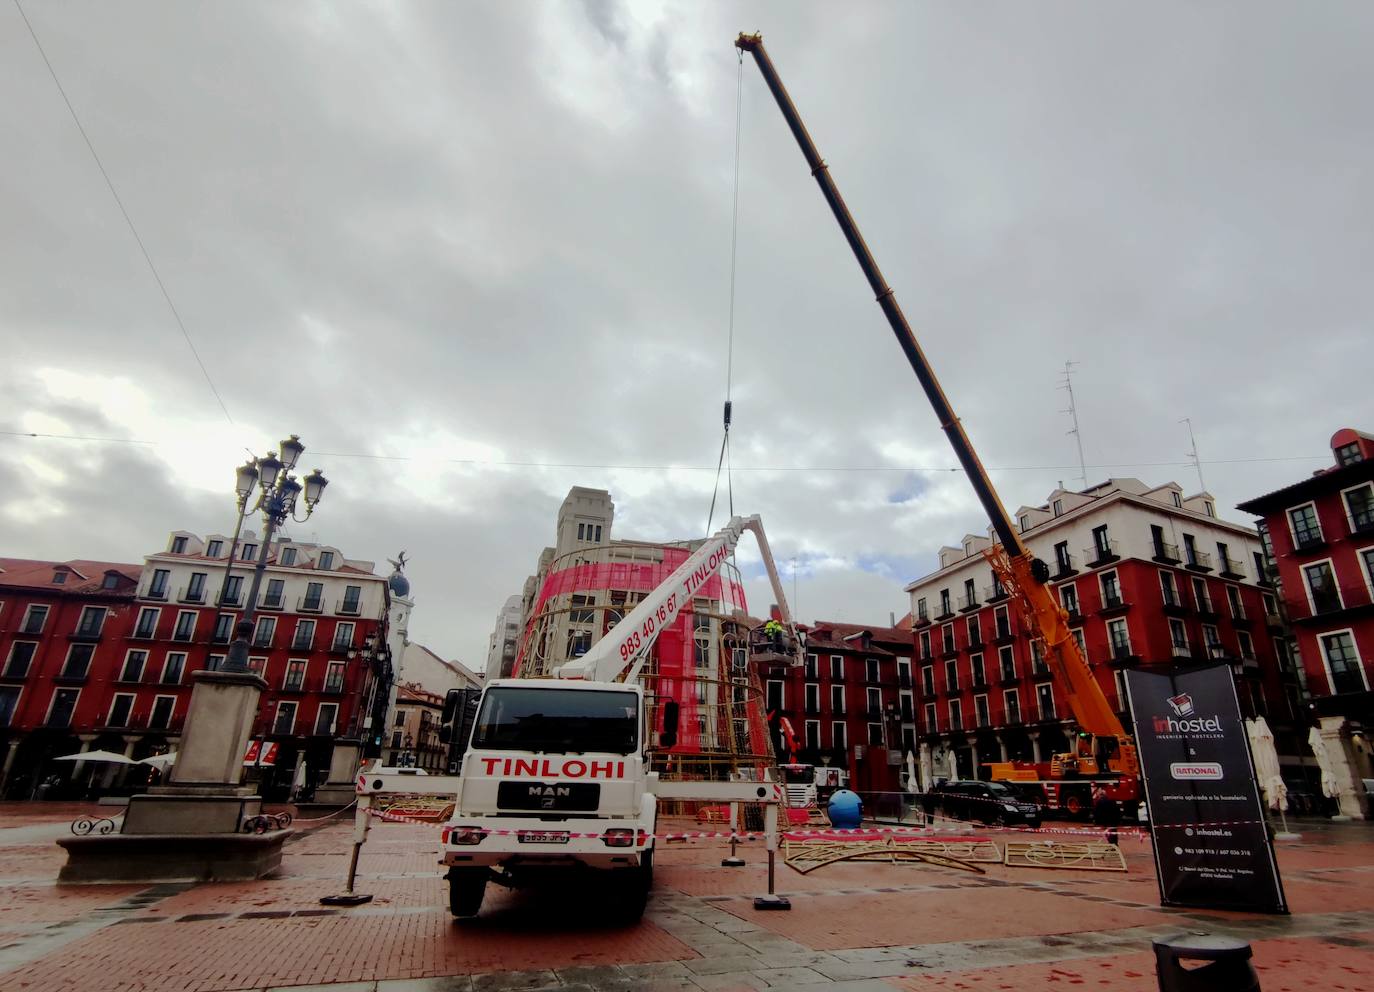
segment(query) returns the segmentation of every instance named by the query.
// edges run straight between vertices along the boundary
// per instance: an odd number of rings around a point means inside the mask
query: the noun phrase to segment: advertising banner
[[[1288,911],[1266,823],[1230,667],[1223,664],[1164,674],[1134,670],[1125,673],[1147,801],[1162,904],[1167,905],[1284,913]]]

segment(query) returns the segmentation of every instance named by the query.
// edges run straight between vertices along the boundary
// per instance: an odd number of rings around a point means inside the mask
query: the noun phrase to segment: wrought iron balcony
[[[298,597],[298,612],[311,613],[320,613],[323,609],[323,600],[322,596],[307,596]]]
[[[1120,556],[1118,552],[1119,544],[1116,540],[1108,539],[1097,543],[1084,550],[1084,556],[1090,568],[1096,568],[1119,560]]]
[[[1195,550],[1188,552],[1188,557],[1185,567],[1190,570],[1201,572],[1209,572],[1213,570],[1212,557],[1210,553]]]
[[[361,603],[360,599],[350,599],[346,597],[337,601],[335,611],[338,615],[351,616],[359,616],[361,608]],[[702,617],[701,619],[705,619],[709,625],[710,617]]]
[[[1242,579],[1246,576],[1243,571],[1243,563],[1228,556],[1220,559],[1221,570],[1219,574],[1223,577],[1233,579]]]
[[[1160,541],[1154,543],[1154,550],[1153,561],[1165,564],[1179,564],[1182,560],[1179,553],[1178,545]]]
[[[957,605],[960,612],[968,612],[978,609],[982,605],[978,600],[975,594],[970,596],[962,596],[958,598]]]
[[[203,604],[206,599],[206,593],[203,585],[198,588],[185,587],[179,592],[178,601],[185,604]]]

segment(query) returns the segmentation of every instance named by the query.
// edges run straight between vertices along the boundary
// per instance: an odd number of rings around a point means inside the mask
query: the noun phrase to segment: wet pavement
[[[277,877],[248,884],[56,886],[62,853],[54,842],[78,814],[109,816],[118,809],[78,805],[0,804],[0,880],[9,896],[0,907],[0,987],[7,991],[226,992],[273,989],[373,992],[533,989],[597,990],[628,989],[718,990],[814,987],[819,990],[1034,989],[1062,983],[1106,990],[1155,990],[1152,938],[1187,930],[1233,935],[1251,942],[1264,990],[1374,989],[1374,826],[1302,821],[1302,840],[1280,844],[1279,857],[1292,916],[1161,909],[1148,843],[1124,836],[1125,873],[984,866],[984,875],[927,865],[838,862],[802,876],[779,863],[777,888],[793,900],[791,912],[756,912],[751,899],[766,888],[765,856],[759,844],[741,845],[745,868],[721,868],[722,844],[712,839],[659,846],[655,890],[644,920],[635,926],[609,926],[599,912],[595,891],[508,892],[492,886],[480,917],[457,923],[448,915],[435,828],[396,822],[374,825],[360,863],[358,890],[374,894],[373,902],[350,910],[322,907],[318,899],[342,890],[351,833],[350,817],[298,823]],[[979,830],[975,836],[1004,841],[1010,834]]]

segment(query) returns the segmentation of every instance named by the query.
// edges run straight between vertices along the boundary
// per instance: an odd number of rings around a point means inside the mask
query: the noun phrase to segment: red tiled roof
[[[12,587],[23,587],[70,592],[107,591],[100,588],[107,571],[115,571],[136,584],[142,572],[142,565],[137,564],[78,559],[61,562],[23,559],[0,558],[0,585]],[[82,580],[58,585],[52,582],[53,571],[64,568],[69,570]]]

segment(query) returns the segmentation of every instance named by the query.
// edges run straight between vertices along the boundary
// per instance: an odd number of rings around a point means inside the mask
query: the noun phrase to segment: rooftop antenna
[[[1070,415],[1074,427],[1065,433],[1075,436],[1080,467],[1080,478],[1085,489],[1087,486],[1086,467],[1071,378],[1072,370],[1078,363],[1071,361],[1066,361],[1064,366],[1063,381],[1059,388],[1066,390],[1068,397],[1068,409],[1061,411]]]
[[[1187,425],[1190,441],[1192,448],[1189,455],[1197,473],[1199,481],[1200,491],[1206,492],[1206,487],[1204,479],[1194,433],[1191,422],[1191,418],[1186,417],[1179,421],[1179,422]]]

